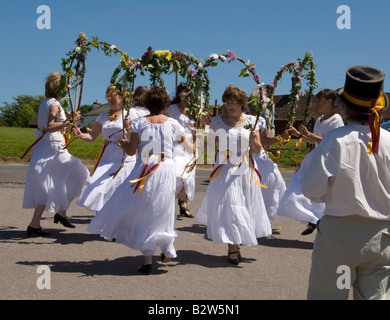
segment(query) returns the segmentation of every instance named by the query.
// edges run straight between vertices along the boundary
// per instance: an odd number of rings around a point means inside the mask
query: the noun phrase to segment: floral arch
[[[312,53],[306,53],[304,58],[300,58],[282,66],[275,76],[272,85],[268,85],[271,89],[266,92],[265,84],[260,81],[260,76],[256,71],[256,65],[247,60],[238,57],[230,50],[223,54],[211,53],[207,59],[202,64],[202,59],[197,58],[191,54],[183,53],[179,51],[161,50],[154,51],[150,46],[140,58],[130,57],[127,53],[121,50],[114,45],[100,40],[94,35],[89,42],[85,33],[80,33],[75,43],[76,47],[67,53],[67,58],[62,59],[62,68],[64,72],[64,79],[69,83],[67,100],[71,111],[76,111],[81,104],[87,55],[93,48],[102,51],[106,56],[121,55],[120,62],[113,72],[110,81],[113,85],[126,88],[130,101],[134,88],[134,83],[137,75],[144,76],[149,73],[150,83],[165,88],[165,84],[162,75],[174,73],[181,76],[190,89],[189,94],[190,98],[188,116],[197,123],[205,105],[209,100],[210,81],[208,74],[208,68],[218,66],[219,62],[230,62],[238,61],[244,65],[237,76],[242,77],[252,76],[260,92],[249,103],[254,104],[256,110],[255,114],[257,118],[268,108],[273,118],[274,103],[273,98],[279,81],[286,72],[291,73],[292,85],[289,97],[287,117],[289,121],[289,125],[293,125],[295,121],[295,114],[300,96],[306,93],[308,98],[304,114],[306,122],[312,103],[313,94],[318,85],[315,78],[315,66]],[[306,79],[307,89],[303,92],[303,83]],[[74,99],[71,98],[74,92]]]

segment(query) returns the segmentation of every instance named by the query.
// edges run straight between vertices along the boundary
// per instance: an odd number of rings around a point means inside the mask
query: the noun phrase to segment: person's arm
[[[259,154],[262,148],[261,140],[260,135],[260,131],[252,130],[251,129],[249,140],[250,138],[250,145],[251,149],[254,153]]]
[[[51,105],[49,112],[47,127],[48,131],[51,132],[56,132],[62,130],[63,128],[67,129],[71,124],[71,120],[59,121],[57,120],[59,112],[59,107],[56,105]],[[73,118],[76,123],[80,118],[80,112],[78,111],[73,113]]]
[[[100,123],[96,122],[95,122],[90,132],[88,133],[82,133],[78,127],[75,127],[73,130],[74,135],[81,139],[82,140],[87,142],[91,142],[95,141],[97,137],[98,137],[102,130],[102,126]]]
[[[181,146],[183,146],[187,153],[192,154],[196,151],[196,136],[194,136],[194,142],[192,143],[189,141],[185,134],[183,134],[178,141]]]
[[[131,156],[135,155],[138,147],[139,142],[138,133],[132,132],[130,137],[130,141],[123,139],[118,140],[118,145],[130,156]]]
[[[306,126],[305,126],[301,124],[299,130],[300,136],[298,136],[298,138],[302,137],[302,139],[306,142],[313,144],[315,143],[319,144],[322,140],[322,137],[310,132],[309,131]]]
[[[263,146],[270,146],[276,143],[279,143],[284,141],[288,141],[290,138],[290,136],[287,130],[284,131],[281,135],[274,137],[269,137],[265,129],[260,129],[259,131],[260,135],[261,143]]]

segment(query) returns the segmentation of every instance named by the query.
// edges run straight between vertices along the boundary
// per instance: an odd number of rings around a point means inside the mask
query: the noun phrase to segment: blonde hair
[[[45,81],[45,94],[46,98],[57,98],[62,95],[61,94],[61,90],[60,86],[61,80],[61,74],[58,72],[54,72],[47,76],[47,77]]]
[[[114,85],[115,84],[111,84],[107,87],[106,92],[106,99],[109,95],[113,94],[114,95],[118,95],[121,97],[122,97],[124,105],[126,105],[126,103],[128,99],[126,92],[126,90],[123,86],[123,88],[119,87],[119,88]]]

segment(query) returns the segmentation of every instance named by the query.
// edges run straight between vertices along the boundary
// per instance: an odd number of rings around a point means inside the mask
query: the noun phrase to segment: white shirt
[[[313,157],[301,181],[302,189],[305,196],[316,202],[325,202],[325,209],[324,214],[335,216],[344,216],[357,215],[382,220],[390,221],[390,133],[382,128],[380,132],[380,141],[378,154],[369,154],[367,148],[371,135],[369,125],[349,124],[348,125],[335,129],[326,134],[318,147],[313,150]]]

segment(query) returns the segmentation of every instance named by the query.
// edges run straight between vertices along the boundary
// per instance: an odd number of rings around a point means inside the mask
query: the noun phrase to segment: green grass
[[[29,128],[5,127],[0,127],[0,160],[7,161],[13,161],[20,162],[20,158],[27,149],[35,140],[35,136],[34,132],[38,129]],[[274,145],[272,149],[280,151],[280,158],[276,158],[272,155],[269,155],[279,167],[296,168],[309,150],[305,142],[302,143],[300,149],[295,146],[297,139],[291,139],[288,143],[282,146]],[[83,160],[84,162],[89,163],[96,160],[100,152],[102,145],[102,136],[100,135],[94,142],[88,143],[77,139],[69,145],[68,149],[71,154]]]
[[[0,127],[0,159],[4,161],[21,161],[20,158],[27,149],[35,140],[36,136],[33,132],[38,129],[30,128],[4,127]],[[100,135],[94,142],[88,143],[77,139],[69,145],[68,149],[71,154],[83,160],[89,161],[92,160],[96,160],[100,152],[102,145],[102,138]]]

